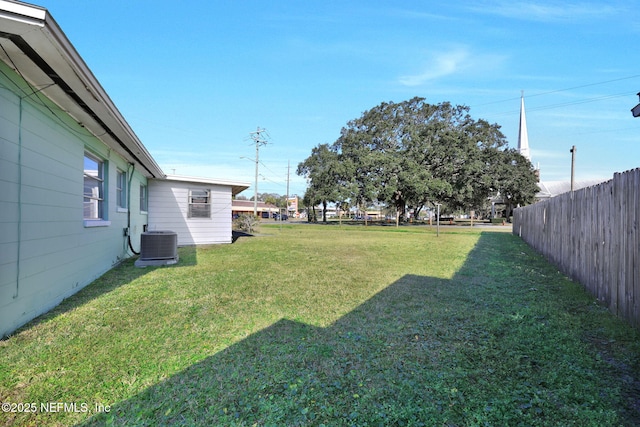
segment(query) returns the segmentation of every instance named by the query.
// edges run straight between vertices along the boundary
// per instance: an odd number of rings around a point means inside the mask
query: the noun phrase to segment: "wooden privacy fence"
[[[562,272],[583,285],[615,314],[627,320],[636,327],[640,326],[640,168],[622,173],[616,173],[612,180],[590,187],[571,192],[515,210],[513,217],[513,232],[559,267]]]

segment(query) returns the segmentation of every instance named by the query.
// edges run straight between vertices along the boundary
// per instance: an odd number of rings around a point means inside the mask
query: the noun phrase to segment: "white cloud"
[[[400,83],[407,86],[418,86],[428,81],[456,73],[467,66],[470,56],[466,48],[459,48],[449,52],[439,53],[435,53],[428,61],[425,71],[419,74],[402,76],[398,79]]]
[[[590,18],[600,18],[607,15],[611,15],[619,12],[618,8],[604,2],[600,3],[584,2],[558,2],[524,1],[502,1],[498,2],[487,2],[477,3],[471,8],[475,12],[493,14],[505,17],[525,20],[549,22],[558,21],[574,21]]]
[[[476,76],[490,69],[493,74],[504,62],[507,57],[496,54],[488,54],[476,53],[467,47],[457,47],[445,52],[432,52],[428,54],[423,67],[424,71],[416,74],[405,75],[398,78],[398,82],[403,85],[412,87],[421,85],[434,80],[449,76],[461,74],[471,70]]]

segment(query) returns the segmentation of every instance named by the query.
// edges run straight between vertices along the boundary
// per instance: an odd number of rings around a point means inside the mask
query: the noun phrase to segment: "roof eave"
[[[3,24],[0,31],[0,36],[11,41],[20,52],[30,61],[27,66],[22,66],[19,73],[35,87],[46,87],[40,91],[91,133],[130,162],[138,165],[147,177],[163,177],[164,173],[141,142],[52,16],[43,8],[12,1],[0,0],[0,20]]]
[[[241,181],[228,180],[209,178],[178,175],[173,175],[169,174],[164,177],[165,180],[171,181],[188,182],[205,184],[214,185],[226,186],[231,187],[233,197],[234,196],[245,190],[250,187],[249,183]]]

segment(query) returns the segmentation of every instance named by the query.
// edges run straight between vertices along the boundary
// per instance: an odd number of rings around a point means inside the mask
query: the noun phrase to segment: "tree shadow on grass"
[[[81,425],[520,425],[616,425],[638,421],[637,413],[625,412],[620,399],[620,384],[581,336],[581,329],[567,330],[564,320],[568,314],[549,311],[543,301],[558,297],[555,284],[545,289],[545,280],[530,277],[541,272],[518,273],[518,258],[535,256],[530,252],[503,256],[505,240],[513,237],[482,237],[463,268],[450,280],[407,274],[325,329],[285,318],[132,397],[111,406],[109,413],[98,414]]]

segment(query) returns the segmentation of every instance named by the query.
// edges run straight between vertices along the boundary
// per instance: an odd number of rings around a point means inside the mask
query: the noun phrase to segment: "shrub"
[[[240,214],[233,222],[233,229],[241,231],[248,233],[253,233],[258,225],[258,220],[254,215],[250,214]]]

